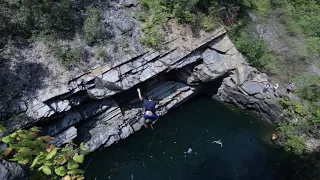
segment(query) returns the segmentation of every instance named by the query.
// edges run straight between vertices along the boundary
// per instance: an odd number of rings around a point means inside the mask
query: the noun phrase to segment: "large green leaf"
[[[80,144],[80,149],[84,151],[88,150],[84,147],[84,143],[82,141]]]
[[[80,155],[77,153],[75,153],[74,157],[73,155],[73,160],[79,163],[83,163],[84,159],[84,155]]]
[[[55,164],[62,165],[67,162],[67,160],[65,156],[63,155],[59,155],[58,158],[57,157],[54,161]]]
[[[9,135],[9,136],[13,138],[16,138],[18,134],[15,132]]]
[[[12,161],[18,161],[22,158],[18,157],[14,157],[8,160]]]
[[[40,132],[41,130],[40,129],[42,128],[38,127],[35,127],[28,129],[33,132]]]
[[[47,155],[46,160],[52,159],[57,153],[57,152],[59,148],[56,148],[54,149]]]
[[[46,160],[45,163],[46,166],[51,166],[55,164],[53,161],[54,160]]]
[[[18,136],[24,139],[31,139],[31,140],[35,139],[35,137],[32,132],[30,132],[26,130],[18,130],[17,132]]]
[[[14,138],[13,138],[9,136],[6,136],[2,138],[1,141],[5,143],[9,143],[14,142]]]
[[[83,170],[79,169],[74,169],[69,171],[68,170],[67,174],[74,176],[78,174],[83,174],[84,173]]]
[[[34,141],[34,145],[40,147],[41,149],[45,149],[46,147],[46,143],[42,140],[44,139],[38,139]]]
[[[8,130],[1,124],[0,125],[0,132],[4,133],[5,132]]]
[[[55,173],[60,176],[65,176],[67,172],[64,166],[59,166],[61,167],[55,168]]]
[[[37,138],[38,139],[43,139],[45,142],[50,143],[53,139],[53,137],[49,136],[42,136]]]
[[[32,154],[32,149],[31,149],[27,147],[23,147],[17,152],[27,154]]]
[[[80,166],[79,165],[77,162],[70,160],[72,161],[69,161],[67,166],[68,170],[76,169]]]
[[[41,170],[42,170],[44,174],[49,175],[53,174],[52,173],[51,169],[49,169],[51,168],[47,166],[43,166],[38,169]]]
[[[68,144],[65,144],[67,145],[63,148],[62,148],[61,152],[62,154],[69,155],[72,151],[72,149],[70,148]]]
[[[32,140],[28,139],[24,139],[22,140],[17,144],[21,147],[27,147],[31,148],[34,147],[34,144]]]
[[[34,166],[37,165],[38,162],[40,157],[38,155],[33,161],[30,167],[32,170]]]

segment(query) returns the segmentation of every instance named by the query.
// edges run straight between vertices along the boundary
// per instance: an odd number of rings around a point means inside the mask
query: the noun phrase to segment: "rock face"
[[[281,111],[276,107],[274,99],[278,94],[270,90],[263,92],[268,79],[266,74],[261,73],[247,64],[245,59],[237,50],[226,34],[225,29],[219,28],[208,37],[199,38],[187,47],[179,43],[168,44],[168,49],[161,51],[150,50],[141,52],[133,57],[120,59],[112,65],[105,65],[93,68],[87,72],[76,77],[50,91],[56,93],[51,97],[34,99],[32,103],[16,102],[16,117],[4,122],[9,132],[22,128],[35,125],[43,127],[42,133],[55,136],[54,144],[59,146],[76,137],[83,142],[88,150],[93,151],[101,147],[107,147],[141,129],[145,121],[143,117],[144,110],[141,102],[137,96],[136,87],[140,87],[144,96],[151,95],[161,103],[157,106],[157,114],[161,116],[180,104],[198,94],[204,83],[222,81],[217,94],[212,94],[215,98],[225,102],[232,103],[241,108],[255,109],[264,119],[278,121]],[[122,1],[127,6],[135,6],[134,1]],[[129,22],[126,26],[121,27],[125,30],[131,27]]]
[[[265,84],[269,83],[266,74],[258,72],[256,69],[249,66],[244,67],[240,67],[236,70],[231,72],[230,76],[223,79],[222,86],[218,89],[218,93],[213,97],[216,99],[225,102],[233,103],[237,106],[242,109],[247,109],[254,110],[264,119],[275,122],[279,122],[281,120],[282,112],[277,105],[277,98],[279,95],[272,85],[269,89],[265,89]]]
[[[0,179],[3,180],[27,180],[28,178],[28,177],[24,170],[16,163],[10,162],[8,162],[4,160],[0,160]]]

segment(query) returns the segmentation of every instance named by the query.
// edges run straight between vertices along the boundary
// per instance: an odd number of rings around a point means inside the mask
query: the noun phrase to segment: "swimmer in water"
[[[276,140],[277,136],[276,134],[272,134],[272,138],[271,138],[273,141]]]
[[[213,143],[219,144],[221,147],[222,149],[223,145],[221,141],[221,139],[217,141],[213,141]]]
[[[189,147],[188,151],[187,151],[184,153],[191,154],[192,153],[192,149],[190,148]]]

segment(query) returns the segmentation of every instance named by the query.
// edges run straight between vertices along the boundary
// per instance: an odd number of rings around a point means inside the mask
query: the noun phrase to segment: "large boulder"
[[[264,88],[264,84],[250,81],[248,81],[244,83],[241,87],[244,91],[250,95],[252,95],[262,92]]]
[[[4,160],[0,160],[0,179],[3,180],[28,180],[28,178],[27,174],[21,166],[20,166],[16,163],[12,162],[8,162]]]

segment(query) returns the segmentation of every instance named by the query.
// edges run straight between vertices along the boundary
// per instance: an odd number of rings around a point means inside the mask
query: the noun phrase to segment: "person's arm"
[[[140,89],[139,88],[137,89],[138,95],[140,100],[143,100],[143,98],[142,98]]]

